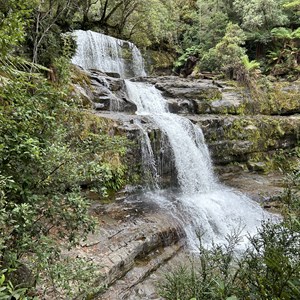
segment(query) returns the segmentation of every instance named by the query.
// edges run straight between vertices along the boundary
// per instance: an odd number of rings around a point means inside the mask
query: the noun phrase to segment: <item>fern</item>
[[[271,30],[271,33],[274,38],[281,39],[290,39],[294,38],[292,36],[292,30],[288,28],[282,27],[277,27],[279,28],[275,28]]]
[[[245,68],[248,72],[251,72],[256,70],[260,68],[260,63],[255,60],[249,61],[249,59],[247,55],[244,55],[242,58],[242,63]]]
[[[297,39],[299,39],[300,37],[300,27],[298,28],[292,32],[292,38]]]

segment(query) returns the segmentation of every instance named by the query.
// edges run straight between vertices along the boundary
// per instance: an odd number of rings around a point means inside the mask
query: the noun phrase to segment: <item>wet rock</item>
[[[250,116],[211,115],[198,116],[188,116],[191,121],[199,125],[202,129],[212,154],[213,159],[216,164],[225,164],[233,162],[246,162],[256,154],[271,152],[277,149],[290,149],[296,146],[299,140],[300,124],[300,115],[288,116],[266,116],[262,115]]]
[[[84,85],[75,84],[74,87],[77,92],[86,101],[92,104],[92,106],[95,110],[108,111],[117,111],[130,112],[134,113],[136,111],[136,107],[127,97],[124,80],[122,79],[112,77],[102,72],[96,70],[92,70],[86,71],[80,70],[88,77],[90,81],[89,85],[86,84]]]
[[[248,169],[251,171],[255,171],[261,173],[266,173],[268,169],[268,167],[266,163],[265,162],[257,161],[259,162],[253,161],[251,161],[251,160],[247,162]]]
[[[184,232],[177,221],[162,211],[158,211],[157,206],[153,204],[144,202],[126,202],[120,201],[115,203],[103,205],[95,203],[92,209],[92,214],[98,219],[101,226],[100,230],[89,236],[87,241],[82,242],[80,247],[67,253],[69,255],[91,260],[99,267],[94,285],[110,287],[107,292],[94,299],[122,299],[115,295],[115,291],[124,293],[124,285],[126,291],[137,284],[142,281],[166,261],[176,254],[183,245],[180,241],[184,235]],[[119,278],[123,279],[112,286]],[[143,266],[138,264],[144,262]]]
[[[251,172],[243,169],[239,166],[232,166],[230,167],[224,166],[220,167],[216,167],[216,171],[221,181],[227,185],[232,187],[253,199],[258,202],[268,203],[273,201],[277,201],[283,194],[285,188],[285,184],[283,176],[280,172],[273,172],[266,174]]]
[[[183,99],[202,101],[207,101],[205,100],[211,101],[215,99],[220,99],[222,96],[220,91],[218,87],[214,86],[211,81],[200,81],[202,80],[194,81],[185,81],[181,79],[176,78],[176,80],[155,83],[155,87],[162,91],[164,96],[169,97]]]
[[[120,74],[111,72],[105,72],[106,75],[110,77],[116,78],[120,78],[121,77]]]
[[[212,101],[205,110],[200,107],[198,109],[198,113],[202,113],[206,112],[214,114],[231,114],[236,115],[240,114],[245,111],[245,107],[246,103],[244,97],[243,99],[242,95],[237,92],[229,92],[225,91],[227,92],[222,92],[222,98],[219,100]]]

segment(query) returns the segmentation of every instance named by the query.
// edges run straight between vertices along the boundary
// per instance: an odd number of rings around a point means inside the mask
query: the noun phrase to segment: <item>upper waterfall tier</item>
[[[106,35],[91,31],[76,30],[72,33],[75,35],[77,42],[77,48],[75,56],[72,59],[72,63],[80,66],[85,69],[96,69],[105,72],[118,74],[123,78],[128,78],[136,76],[145,76],[146,74],[144,69],[142,56],[138,48],[130,42],[114,38]]]

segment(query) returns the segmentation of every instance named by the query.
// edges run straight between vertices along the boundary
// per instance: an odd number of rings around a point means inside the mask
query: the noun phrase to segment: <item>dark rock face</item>
[[[211,115],[204,116],[191,116],[190,119],[201,127],[203,131],[211,152],[214,162],[222,165],[237,162],[243,162],[247,163],[256,157],[270,154],[279,149],[285,150],[295,148],[299,142],[300,122],[300,115],[288,116],[271,116],[261,115],[249,116]]]
[[[127,99],[125,87],[124,80],[119,78],[113,77],[99,71],[95,70],[91,70],[87,72],[82,70],[82,72],[89,78],[90,82],[90,86],[81,87],[75,84],[75,90],[79,93],[82,98],[87,98],[92,105],[95,110],[108,111],[119,111],[135,113],[137,107]]]
[[[243,164],[243,167],[249,170],[263,173],[270,171],[272,158],[277,150],[289,150],[299,145],[300,123],[300,102],[298,98],[299,84],[276,86],[268,96],[269,102],[265,98],[259,100],[254,100],[242,89],[231,86],[224,82],[217,82],[206,79],[184,79],[174,76],[165,76],[161,77],[148,77],[132,79],[155,85],[162,93],[168,103],[170,112],[183,115],[202,128],[207,143],[216,166],[228,166],[233,163]],[[136,107],[130,100],[126,93],[124,81],[118,78],[113,78],[92,69],[88,75],[91,81],[90,89],[82,92],[93,104],[94,108],[100,112],[102,116],[114,119],[119,125],[119,129],[126,133],[138,145],[142,139],[139,127],[135,123],[136,119],[142,122],[151,141],[162,185],[176,182],[176,173],[172,159],[172,152],[168,147],[167,138],[144,117],[135,115]],[[133,166],[141,165],[141,147],[139,146],[132,151],[131,160]],[[140,177],[147,177],[145,173]]]

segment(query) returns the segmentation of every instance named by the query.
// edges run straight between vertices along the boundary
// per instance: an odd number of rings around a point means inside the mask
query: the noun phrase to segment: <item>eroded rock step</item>
[[[184,244],[179,242],[173,245],[162,248],[152,252],[142,260],[137,260],[134,267],[130,271],[126,273],[124,277],[119,280],[113,285],[103,294],[94,299],[103,300],[109,300],[113,299],[118,300],[133,299],[137,299],[134,294],[134,290],[140,285],[154,272],[177,254],[180,250]],[[154,285],[150,284],[147,288],[151,288],[151,292],[147,295],[141,296],[145,299],[158,299],[157,292]]]
[[[100,294],[94,299],[124,299],[109,295],[116,293],[126,294],[125,286],[129,288],[140,282],[161,265],[173,256],[182,247],[184,232],[180,225],[173,218],[162,211],[159,212],[153,204],[141,203],[125,203],[121,201],[115,203],[102,205],[98,204],[94,205],[93,210],[93,214],[98,218],[101,225],[98,231],[90,235],[87,241],[84,242],[71,253],[72,255],[83,258],[97,266],[98,270],[96,276],[94,286],[105,287],[109,288],[104,295]],[[111,289],[109,287],[116,282],[116,287]],[[145,264],[140,263],[144,260]]]

